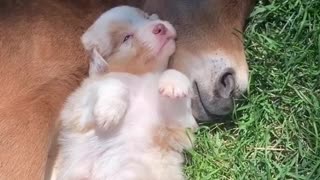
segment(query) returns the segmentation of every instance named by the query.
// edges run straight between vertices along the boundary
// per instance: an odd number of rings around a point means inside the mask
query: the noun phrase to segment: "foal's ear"
[[[96,49],[94,48],[91,52],[90,57],[89,74],[89,76],[103,75],[104,74],[108,71],[108,63],[106,61]]]

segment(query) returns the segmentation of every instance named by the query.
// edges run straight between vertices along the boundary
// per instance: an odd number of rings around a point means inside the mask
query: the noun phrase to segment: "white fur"
[[[140,39],[144,41],[143,43],[148,46],[153,53],[157,53],[159,47],[159,43],[153,43],[157,41],[157,37],[155,37],[151,30],[155,24],[161,23],[165,25],[168,29],[168,33],[170,33],[170,36],[176,36],[176,32],[170,23],[165,21],[159,20],[159,18],[155,13],[148,17],[145,13],[139,9],[127,6],[120,6],[111,9],[101,15],[93,24],[83,35],[81,38],[81,40],[86,50],[90,52],[96,49],[101,56],[105,56],[110,54],[112,49],[112,43],[110,38],[106,38],[110,24],[117,22],[123,22],[131,25],[130,32],[135,32],[135,36]],[[174,52],[169,50],[168,53],[172,54]],[[128,47],[122,46],[123,49],[127,49]],[[174,47],[169,49],[175,49]]]
[[[179,179],[183,179],[182,167],[183,158],[180,153],[184,148],[190,148],[191,144],[178,144],[184,142],[172,142],[172,146],[177,150],[167,151],[163,151],[153,143],[154,131],[155,127],[169,126],[168,127],[192,128],[196,127],[196,123],[191,113],[190,104],[190,98],[177,98],[174,92],[180,92],[187,95],[190,88],[190,83],[186,77],[180,73],[174,70],[169,70],[160,77],[156,74],[149,74],[139,77],[122,73],[111,73],[100,79],[88,79],[84,82],[83,86],[70,97],[62,114],[62,130],[60,138],[61,147],[60,158],[62,162],[59,166],[58,175],[58,179],[80,179],[85,177],[92,179],[147,180],[151,179],[156,180]],[[87,131],[78,131],[77,127],[72,126],[81,120],[90,117],[96,117],[97,128],[91,129]],[[173,97],[178,99],[172,99],[159,96],[158,90],[163,89],[169,97]],[[180,82],[174,85],[173,81]],[[103,101],[104,98],[111,98],[107,100]],[[88,98],[90,94],[94,98]],[[87,102],[85,106],[81,102]],[[117,105],[119,104],[126,104],[125,106]],[[96,92],[91,90],[96,88]],[[124,108],[129,105],[128,109]]]
[[[194,129],[198,126],[191,113],[191,100],[190,95],[191,83],[185,75],[175,70],[167,70],[163,72],[153,72],[138,76],[126,73],[110,73],[102,75],[108,63],[103,63],[105,54],[99,55],[108,51],[108,47],[103,40],[107,43],[109,39],[105,37],[101,39],[97,38],[102,34],[96,28],[101,28],[111,20],[128,17],[139,19],[134,16],[141,16],[141,13],[133,13],[131,8],[126,7],[109,11],[109,16],[102,16],[102,19],[110,19],[107,21],[97,20],[98,24],[85,33],[82,39],[85,46],[92,54],[92,61],[90,65],[90,75],[82,84],[68,99],[61,113],[61,131],[58,140],[60,147],[51,179],[66,180],[106,180],[180,180],[184,179],[182,168],[183,157],[181,153],[184,149],[191,148],[192,141],[186,132],[188,128]],[[167,46],[161,51],[169,51],[166,53],[162,53],[162,57],[157,57],[156,61],[163,60],[168,61],[169,57],[173,52],[173,46]],[[121,16],[113,16],[110,12],[115,12]],[[90,47],[93,41],[99,43]]]

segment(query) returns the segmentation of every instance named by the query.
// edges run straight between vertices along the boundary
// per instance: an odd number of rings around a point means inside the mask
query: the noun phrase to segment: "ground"
[[[185,170],[189,180],[238,179],[320,179],[320,0],[274,0],[267,4],[259,3],[251,15],[251,20],[245,34],[246,53],[250,69],[250,85],[247,93],[243,95],[242,99],[237,101],[237,107],[233,113],[234,127],[226,129],[224,125],[202,126],[197,134],[195,149],[186,153],[187,158]]]

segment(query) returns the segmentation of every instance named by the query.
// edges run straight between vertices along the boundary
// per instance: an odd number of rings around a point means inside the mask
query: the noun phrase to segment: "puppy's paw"
[[[101,128],[106,130],[117,125],[119,122],[124,116],[126,112],[129,102],[129,90],[126,86],[126,85],[119,81],[109,81],[108,83],[107,81],[105,86],[99,89],[97,102],[94,109],[94,118],[97,126]]]
[[[190,95],[191,95],[191,84],[188,78],[183,74],[175,70],[166,70],[162,75],[159,82],[159,93],[163,96],[165,96],[174,99],[186,97]]]
[[[124,116],[126,112],[128,104],[126,101],[120,99],[118,100],[115,99],[113,100],[110,99],[106,105],[95,108],[94,112],[94,116],[96,124],[98,127],[103,129],[106,130],[110,129],[112,127],[116,126]]]

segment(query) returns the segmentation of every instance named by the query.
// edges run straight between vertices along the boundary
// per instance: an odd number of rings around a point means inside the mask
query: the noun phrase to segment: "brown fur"
[[[178,33],[178,52],[175,56],[175,60],[171,66],[175,68],[180,69],[181,64],[186,62],[181,60],[180,56],[185,56],[185,52],[201,53],[219,49],[223,51],[224,53],[235,57],[239,66],[244,66],[246,63],[244,56],[244,49],[242,41],[243,39],[241,32],[244,30],[245,20],[248,15],[251,11],[254,5],[254,0],[212,0],[195,2],[195,4],[185,4],[186,11],[189,11],[190,7],[198,5],[200,8],[188,13],[182,12],[185,15],[176,16],[178,15],[175,13],[181,13],[181,12],[173,11],[176,3],[170,0],[165,0],[161,1],[155,0],[149,0],[144,7],[146,11],[159,14],[161,18],[166,18],[171,22],[176,25],[175,27]],[[204,6],[200,6],[201,2],[208,3]],[[193,16],[197,13],[202,15],[200,16]],[[198,28],[191,28],[188,26],[195,26]],[[180,34],[183,31],[188,31]]]
[[[67,95],[77,87],[86,74],[88,65],[86,57],[79,40],[80,36],[83,32],[96,16],[98,12],[97,10],[91,14],[90,8],[81,9],[58,1],[2,1],[2,8],[0,20],[0,60],[1,64],[0,69],[0,82],[1,86],[0,91],[0,140],[1,144],[0,149],[0,166],[1,178],[6,179],[42,179],[52,132],[58,113]]]
[[[193,89],[196,95],[192,101],[192,105],[193,115],[200,121],[212,121],[219,122],[219,117],[230,113],[233,108],[233,98],[238,96],[245,91],[248,81],[248,68],[245,56],[243,41],[243,33],[247,17],[252,10],[255,4],[255,0],[203,0],[199,1],[195,0],[176,0],[178,1],[164,0],[160,1],[154,0],[148,0],[143,9],[150,13],[157,13],[162,18],[166,19],[174,24],[178,34],[177,49],[170,63],[170,67],[178,70],[189,76],[193,84]],[[226,74],[231,74],[233,85],[225,86],[222,81]],[[197,68],[202,69],[202,71],[194,70]]]
[[[80,37],[83,32],[97,17],[102,11],[111,6],[128,3],[122,0],[110,1],[80,0],[0,0],[0,105],[0,165],[1,179],[30,179],[37,180],[43,178],[47,155],[58,113],[67,96],[75,89],[86,75],[88,67],[88,61],[84,51],[80,44]],[[190,43],[189,48],[210,42],[204,39],[208,38],[213,46],[225,49],[228,53],[237,55],[238,51],[243,51],[243,47],[234,40],[229,40],[224,31],[230,31],[224,26],[211,28],[217,34],[214,38],[205,36],[206,32],[201,32],[203,39],[195,41],[189,36],[188,38],[180,37],[181,43],[185,44]],[[213,20],[221,25],[221,22],[230,22],[240,28],[243,24],[241,10],[237,11],[238,7],[245,7],[243,3],[237,4],[231,3],[239,1],[230,1],[232,7],[226,6],[221,8],[217,7],[217,18]],[[221,0],[216,0],[216,4],[229,5]],[[200,19],[199,26],[206,26]],[[130,1],[130,3],[142,3],[142,1]]]

